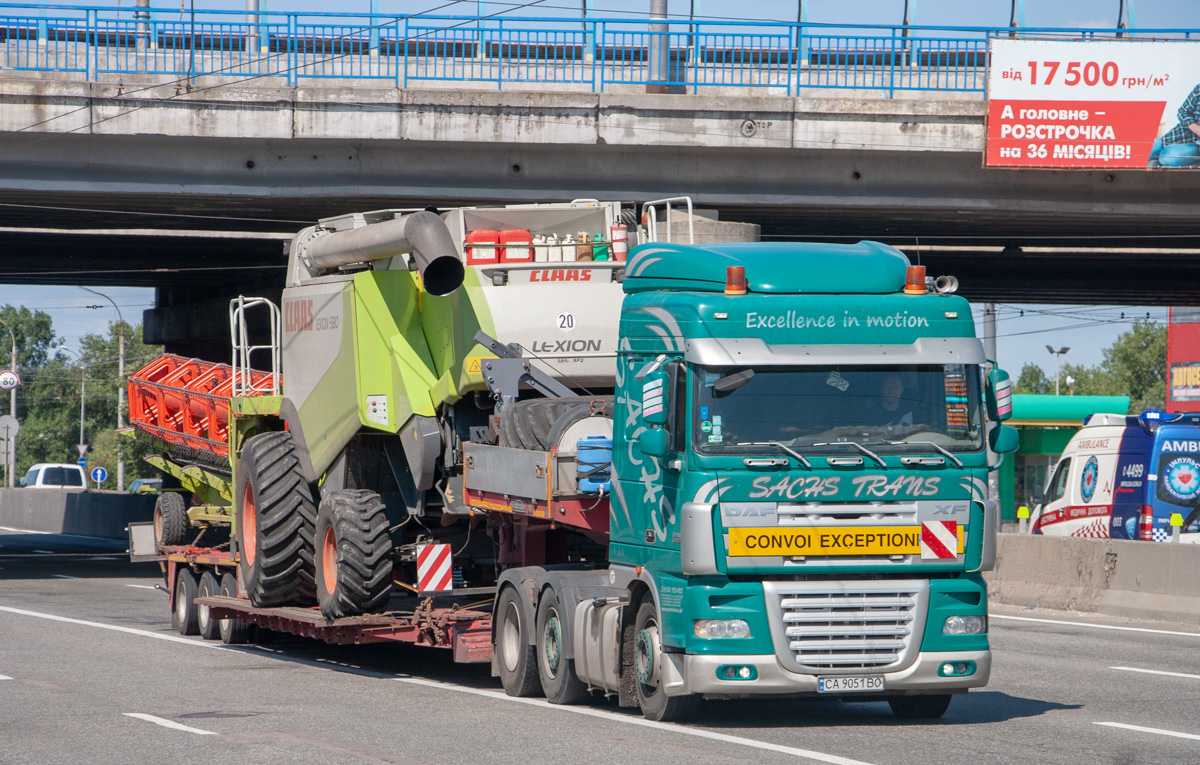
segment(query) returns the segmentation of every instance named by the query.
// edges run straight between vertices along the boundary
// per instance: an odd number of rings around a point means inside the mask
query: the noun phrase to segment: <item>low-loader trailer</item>
[[[930,278],[885,244],[677,243],[659,223],[672,202],[645,205],[641,223],[618,204],[581,200],[567,204],[363,213],[325,220],[293,239],[281,307],[257,298],[231,304],[231,365],[165,355],[133,375],[129,384],[133,434],[164,452],[151,460],[170,476],[150,526],[131,528],[134,557],[160,561],[179,631],[237,644],[278,630],[338,643],[400,641],[449,648],[458,662],[490,662],[507,693],[570,704],[602,692],[656,720],[683,719],[704,696],[810,695],[886,699],[901,717],[939,717],[955,695],[988,682],[987,593],[981,574],[994,563],[998,510],[987,489],[987,475],[1016,444],[1005,373],[989,369],[967,305],[951,277]],[[262,312],[268,332],[257,337],[253,312]],[[640,242],[625,258],[624,231]]]

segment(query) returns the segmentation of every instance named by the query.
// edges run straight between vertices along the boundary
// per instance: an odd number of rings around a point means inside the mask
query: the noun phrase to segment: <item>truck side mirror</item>
[[[1003,370],[996,368],[988,374],[987,393],[987,405],[989,418],[997,422],[1002,422],[1012,418],[1012,388],[1009,375]],[[1002,450],[996,449],[999,453]]]
[[[668,431],[664,428],[658,427],[643,431],[638,437],[638,447],[640,452],[645,455],[655,457],[661,457],[667,454],[669,450],[670,437]]]
[[[642,381],[642,408],[641,413],[643,421],[648,425],[664,425],[668,422],[669,406],[668,376],[666,371],[662,369],[657,369],[646,374]]]
[[[1019,434],[1016,428],[1004,425],[1000,425],[992,429],[989,435],[989,443],[991,450],[998,454],[1003,454],[1015,452],[1019,447]]]

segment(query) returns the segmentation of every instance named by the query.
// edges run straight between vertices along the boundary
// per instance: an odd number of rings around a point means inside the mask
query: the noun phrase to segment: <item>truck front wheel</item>
[[[587,698],[587,686],[578,679],[574,670],[574,662],[565,655],[565,631],[564,618],[555,591],[549,590],[543,595],[538,611],[538,631],[537,636],[538,674],[547,700],[554,704],[577,704]]]
[[[238,463],[237,475],[239,572],[252,605],[258,607],[311,604],[314,599],[313,560],[313,538],[316,512],[309,486],[301,473],[290,434],[286,432],[270,432],[257,435],[247,440]]]
[[[331,491],[322,499],[316,520],[317,598],[323,615],[329,620],[357,614],[379,612],[386,608],[392,584],[392,546],[385,506],[378,494],[364,490]]]
[[[691,716],[697,707],[698,697],[691,695],[668,697],[662,683],[662,667],[661,632],[656,608],[652,599],[648,595],[640,604],[635,620],[633,653],[636,678],[635,683],[639,705],[645,717],[651,720],[669,722],[680,722]]]
[[[897,696],[887,698],[889,705],[896,716],[902,719],[934,719],[942,717],[948,709],[952,697],[948,694]]]
[[[535,647],[530,644],[528,631],[533,625],[526,625],[516,589],[512,587],[505,587],[499,596],[494,615],[496,628],[495,647],[496,659],[501,682],[507,695],[515,697],[527,697],[535,695],[540,689],[540,680],[536,665]]]

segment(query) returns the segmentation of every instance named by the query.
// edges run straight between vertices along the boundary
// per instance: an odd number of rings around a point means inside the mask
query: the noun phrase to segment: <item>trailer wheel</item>
[[[555,592],[549,589],[543,596],[538,610],[537,655],[538,674],[547,699],[550,703],[568,705],[580,703],[588,697],[587,686],[579,680],[574,671],[574,661],[565,656],[565,638],[564,619],[570,616],[563,614]]]
[[[253,625],[231,618],[217,620],[220,638],[224,644],[235,645],[244,644],[248,642]],[[237,597],[237,584],[234,575],[229,572],[221,576],[219,591],[220,595],[226,597]]]
[[[895,716],[904,719],[934,719],[942,717],[948,709],[952,698],[951,694],[896,696],[888,698],[888,702]]]
[[[219,636],[218,621],[210,617],[210,608],[202,604],[197,604],[197,610],[198,632],[204,640],[216,640]],[[198,598],[220,595],[219,581],[213,572],[207,571],[200,577],[198,589]]]
[[[656,608],[652,598],[648,596],[640,604],[635,620],[633,653],[636,678],[635,684],[639,705],[645,717],[653,721],[676,722],[683,721],[695,712],[699,699],[693,695],[667,697],[661,682],[661,632]]]
[[[187,515],[186,502],[181,494],[173,492],[165,492],[159,494],[156,500],[153,517],[156,545],[174,546],[182,544],[186,541],[190,525],[190,520]]]
[[[536,667],[536,647],[530,644],[528,630],[531,625],[524,625],[523,614],[516,589],[512,587],[505,587],[497,602],[494,619],[496,627],[495,650],[501,682],[507,695],[517,697],[534,696],[541,688],[539,673]]]
[[[197,578],[191,570],[185,567],[181,567],[178,572],[174,594],[174,607],[172,613],[172,625],[181,635],[195,635],[199,633],[198,609],[194,601],[198,594]]]
[[[385,506],[378,494],[365,490],[343,490],[329,492],[321,501],[316,522],[317,598],[323,615],[329,620],[357,614],[379,612],[386,608],[392,584],[392,546]]]
[[[316,513],[309,486],[301,473],[290,434],[286,432],[272,432],[256,435],[246,441],[237,469],[237,496],[240,500],[237,533],[239,552],[239,571],[251,602],[256,608],[288,605],[310,605],[314,599],[313,533]]]

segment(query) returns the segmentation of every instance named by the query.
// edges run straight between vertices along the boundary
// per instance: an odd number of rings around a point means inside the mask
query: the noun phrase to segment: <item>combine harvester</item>
[[[275,629],[335,643],[406,642],[451,649],[456,662],[490,662],[508,694],[575,704],[598,691],[657,720],[684,718],[704,695],[820,694],[887,700],[901,717],[939,717],[955,694],[986,684],[990,670],[983,571],[993,564],[998,508],[986,495],[986,476],[1017,443],[1007,419],[1007,375],[985,365],[966,301],[953,295],[953,279],[930,280],[901,253],[882,244],[676,244],[658,237],[660,215],[679,199],[644,205],[642,226],[618,204],[593,202],[427,211],[377,211],[324,220],[293,239],[281,309],[261,298],[231,303],[232,365],[163,355],[129,382],[133,434],[164,452],[151,460],[179,487],[159,495],[154,523],[130,528],[133,557],[162,563],[175,627],[237,644]],[[270,329],[255,346],[249,326],[256,312]],[[630,228],[640,243],[625,260],[624,233]]]

